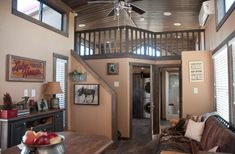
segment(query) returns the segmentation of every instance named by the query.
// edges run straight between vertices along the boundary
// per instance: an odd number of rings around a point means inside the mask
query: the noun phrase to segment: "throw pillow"
[[[197,141],[200,142],[204,128],[205,124],[204,122],[196,122],[190,119],[189,120],[186,131],[185,136],[189,138]]]
[[[186,120],[184,126],[185,131],[186,130],[188,123],[189,119],[190,119],[196,122],[202,122],[203,121],[203,117],[201,115],[197,116],[195,115],[191,115],[187,114],[186,116]]]

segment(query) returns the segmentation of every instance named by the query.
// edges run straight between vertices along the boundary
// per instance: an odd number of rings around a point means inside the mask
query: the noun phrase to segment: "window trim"
[[[235,113],[235,109],[234,111],[235,105],[233,103],[233,94],[234,90],[233,87],[230,86],[234,84],[230,84],[233,83],[233,69],[234,69],[232,65],[233,65],[232,55],[232,51],[229,50],[230,48],[229,42],[234,38],[235,38],[235,31],[233,31],[226,39],[217,46],[215,50],[212,51],[212,55],[213,55],[219,51],[219,50],[225,46],[227,47],[228,61],[228,80],[229,86],[228,84],[229,92],[229,118],[231,125],[235,126],[235,121],[234,117]],[[214,93],[213,95],[214,99],[214,108],[216,111],[216,106],[215,99],[214,94],[215,96],[215,89],[213,85]],[[213,77],[213,84],[215,79]],[[235,56],[234,54],[233,56]],[[213,66],[214,68],[214,65]],[[213,73],[214,75],[214,72]]]
[[[45,2],[40,1],[42,0],[37,0],[40,2],[40,6],[42,3],[48,6],[56,11],[62,15],[61,22],[62,26],[61,24],[61,30],[58,29],[43,22],[39,19],[40,20],[34,19],[34,18],[27,15],[17,10],[17,0],[12,0],[12,14],[13,14],[24,19],[41,26],[52,31],[53,31],[66,37],[69,37],[68,32],[69,17],[69,13],[65,11],[60,10]]]
[[[67,102],[66,101],[65,110],[65,116],[66,114],[65,123],[65,129],[69,128],[68,127],[68,102],[69,104],[68,99],[68,89],[69,91],[68,86],[68,69],[69,57],[55,53],[53,53],[53,81],[56,81],[56,60],[57,58],[65,60],[67,60],[67,62],[65,68],[65,74],[66,72],[65,81],[66,81],[65,84],[65,88],[67,89],[67,93],[65,93],[65,97]]]
[[[228,11],[226,12],[225,13],[223,17],[219,22],[218,19],[218,10],[217,12],[218,8],[217,10],[218,5],[217,4],[217,0],[215,0],[215,16],[216,20],[215,18],[216,24],[216,32],[218,32],[223,25],[235,9],[235,0],[233,3],[230,7]],[[225,4],[224,2],[224,6],[225,8]]]

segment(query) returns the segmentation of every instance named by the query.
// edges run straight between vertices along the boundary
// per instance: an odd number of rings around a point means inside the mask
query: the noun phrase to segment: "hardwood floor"
[[[132,120],[133,124],[132,129],[133,127],[132,134],[132,138],[127,140],[120,140],[116,143],[109,147],[104,153],[105,154],[116,154],[131,153],[135,153],[136,149],[137,149],[145,145],[149,142],[151,141],[151,126],[150,119],[134,119]]]

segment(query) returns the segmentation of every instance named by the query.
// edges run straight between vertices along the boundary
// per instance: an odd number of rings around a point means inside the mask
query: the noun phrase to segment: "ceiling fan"
[[[132,11],[133,11],[141,15],[145,13],[146,11],[139,7],[138,7],[132,3],[130,2],[140,1],[138,0],[115,0],[111,1],[109,0],[97,1],[93,0],[95,1],[88,1],[88,4],[98,4],[113,3],[114,5],[113,9],[106,15],[109,16],[119,16],[122,10],[126,11],[129,15],[130,15]]]

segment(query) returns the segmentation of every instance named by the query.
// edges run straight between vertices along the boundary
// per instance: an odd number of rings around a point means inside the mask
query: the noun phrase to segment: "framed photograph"
[[[110,75],[118,75],[119,73],[119,63],[108,63],[107,66],[107,74]]]
[[[190,61],[189,64],[189,70],[190,82],[203,82],[204,80],[204,70],[203,61]]]
[[[22,81],[41,82],[45,81],[46,71],[46,62],[44,61],[33,59],[22,57],[11,55],[7,55],[7,80],[10,81]]]
[[[42,112],[48,110],[48,106],[47,101],[46,99],[40,99],[42,100],[38,100],[37,103],[37,107],[39,112]]]
[[[74,87],[74,104],[81,105],[99,105],[99,84],[75,84]]]

